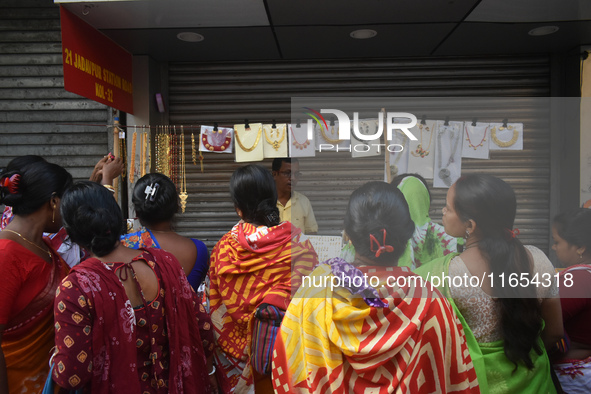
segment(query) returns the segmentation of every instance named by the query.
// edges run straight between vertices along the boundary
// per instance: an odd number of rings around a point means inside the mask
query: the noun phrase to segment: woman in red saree
[[[398,267],[397,263],[414,231],[407,204],[401,192],[393,185],[381,182],[371,182],[352,192],[345,220],[345,231],[355,247],[355,261],[351,264],[340,258],[333,258],[319,265],[309,277],[304,278],[285,315],[273,354],[272,382],[276,393],[331,393],[335,394],[356,393],[479,393],[478,384],[461,325],[448,302],[436,290],[432,290],[407,267]]]
[[[0,351],[0,393],[40,393],[49,371],[48,364],[51,349],[54,345],[53,302],[56,288],[66,273],[67,267],[50,243],[43,238],[43,232],[57,232],[61,226],[59,207],[62,194],[72,183],[72,176],[60,166],[49,163],[37,156],[25,156],[14,159],[0,174],[0,203],[13,207],[14,218],[0,234],[0,277],[4,283],[0,287],[0,340],[2,347]]]
[[[55,334],[56,352],[53,358],[53,380],[66,389],[84,389],[93,393],[183,393],[187,392],[218,393],[211,354],[214,346],[211,322],[190,286],[178,261],[172,254],[155,248],[135,250],[127,248],[118,241],[124,227],[122,213],[109,191],[96,183],[80,182],[69,189],[64,195],[61,208],[65,227],[72,240],[90,251],[92,257],[75,266],[61,284],[55,300]]]
[[[284,311],[290,303],[292,287],[299,284],[299,274],[306,274],[317,262],[317,256],[309,240],[289,222],[279,223],[279,215],[276,206],[277,194],[273,177],[267,169],[256,165],[249,165],[235,170],[230,182],[231,195],[237,212],[241,219],[214,247],[211,257],[209,294],[211,313],[219,349],[216,353],[217,364],[230,380],[232,391],[237,393],[246,392],[255,384],[259,387],[267,382],[270,390],[270,379],[257,376],[258,383],[254,381],[251,365],[253,338],[254,314],[259,306],[266,304]],[[292,267],[295,274],[292,281]]]

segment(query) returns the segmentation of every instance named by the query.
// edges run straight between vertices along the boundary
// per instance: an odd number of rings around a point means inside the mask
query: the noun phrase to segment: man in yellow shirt
[[[275,180],[278,196],[277,207],[279,210],[281,221],[289,221],[295,226],[300,228],[306,234],[311,235],[317,233],[318,227],[311,204],[308,198],[302,194],[292,190],[296,185],[301,175],[299,171],[299,161],[295,158],[274,158],[272,165],[272,172]]]

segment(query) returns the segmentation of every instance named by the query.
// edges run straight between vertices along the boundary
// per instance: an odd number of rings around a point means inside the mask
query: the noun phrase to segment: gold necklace
[[[513,145],[517,142],[519,135],[519,131],[515,128],[514,130],[513,126],[508,126],[507,129],[509,130],[513,129],[513,135],[511,139],[507,141],[503,141],[499,140],[496,134],[496,127],[493,127],[491,131],[491,138],[492,140],[497,146],[505,148],[505,147],[509,147]],[[503,130],[505,128],[503,127],[499,127],[499,130]]]
[[[181,124],[181,170],[180,181],[181,185],[180,186],[181,192],[179,193],[179,197],[181,201],[181,207],[182,213],[185,213],[187,202],[188,195],[186,189],[186,178],[185,155],[185,137],[183,127]]]
[[[344,140],[337,139],[333,139],[327,136],[324,130],[321,125],[320,130],[321,128],[321,133],[324,139],[328,142],[332,144],[338,144]],[[332,124],[331,135],[334,134],[334,124],[333,126]]]
[[[52,255],[50,251],[46,250],[35,243],[31,241],[30,241],[19,233],[15,231],[5,228],[4,231],[8,231],[15,234],[25,241],[26,242],[42,251],[47,254],[51,261],[52,258]]]
[[[434,131],[435,130],[431,130],[430,138],[429,139],[429,143],[426,149],[422,149],[423,137],[423,128],[424,126],[425,130],[429,131],[429,127],[427,127],[422,124],[419,125],[420,133],[420,142],[415,150],[416,151],[411,151],[411,154],[416,157],[424,158],[424,157],[429,155],[430,153],[429,149],[432,142]]]
[[[259,128],[256,139],[252,147],[248,148],[245,147],[240,140],[238,131],[235,128],[235,133],[236,141],[242,150],[246,152],[250,152],[254,150],[258,144],[260,140],[262,132],[262,128],[260,125]],[[246,130],[250,130],[250,127],[249,129],[244,129],[246,133]]]
[[[310,142],[308,138],[305,139],[307,140],[303,143],[300,143],[298,142],[294,133],[291,124],[290,127],[290,131],[293,138],[293,142],[292,143],[296,148],[300,150],[304,150],[309,144],[310,146]]]
[[[269,138],[267,134],[266,130],[264,130],[265,138],[268,144],[272,145],[273,148],[277,151],[278,151],[280,147],[282,142],[284,141],[286,133],[286,129],[284,126],[280,139],[274,141]],[[279,130],[277,130],[277,134],[279,134]],[[271,136],[273,132],[271,129]]]

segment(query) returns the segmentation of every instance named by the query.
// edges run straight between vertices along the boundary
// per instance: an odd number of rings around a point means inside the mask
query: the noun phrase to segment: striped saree
[[[283,320],[280,336],[275,343],[272,378],[276,393],[438,393],[448,392],[479,393],[478,385],[461,326],[448,302],[438,294],[412,281],[416,277],[407,267],[349,267],[346,277],[373,277],[365,289],[330,286],[337,283],[333,278],[342,276],[331,259],[329,264],[322,264],[312,273],[310,282],[305,280],[292,301]],[[401,288],[392,282],[399,278]],[[321,284],[326,276],[328,287]]]
[[[317,261],[317,256],[311,244],[299,230],[286,221],[275,227],[256,226],[241,221],[216,244],[211,255],[209,296],[212,319],[219,348],[216,354],[217,363],[225,372],[235,392],[246,392],[253,382],[250,365],[251,345],[253,334],[253,316],[257,307],[262,304],[269,304],[285,311],[290,301],[292,286],[297,287],[300,282],[300,276],[309,273]]]

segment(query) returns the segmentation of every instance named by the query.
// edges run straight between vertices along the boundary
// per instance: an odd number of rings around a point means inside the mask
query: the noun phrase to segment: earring
[[[55,210],[56,206],[54,204],[52,212],[52,223],[55,223]]]
[[[583,253],[579,254],[579,258],[582,259],[583,258],[583,254],[581,254]]]
[[[466,230],[466,233],[465,238],[468,239],[470,235],[470,234],[469,230]]]

